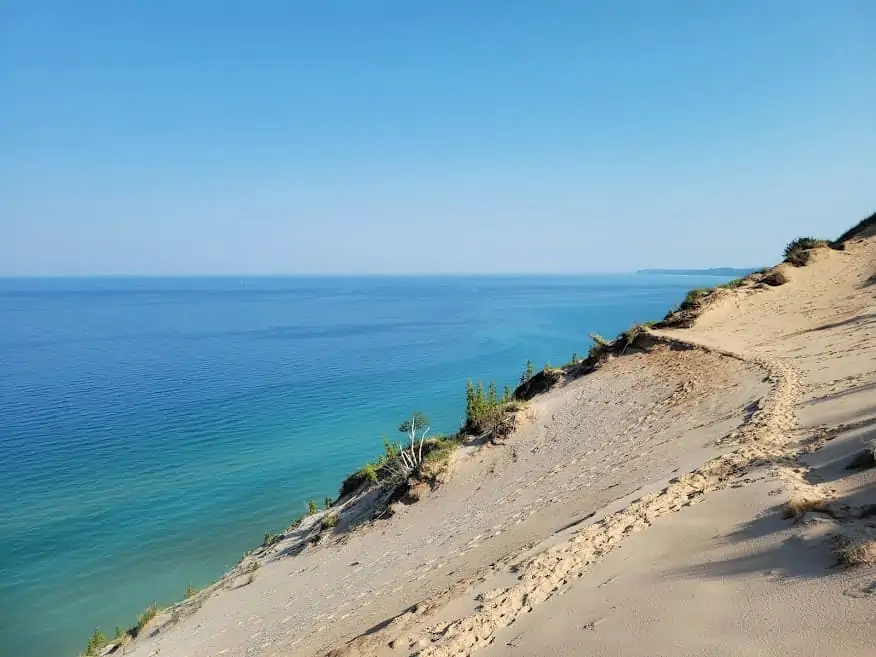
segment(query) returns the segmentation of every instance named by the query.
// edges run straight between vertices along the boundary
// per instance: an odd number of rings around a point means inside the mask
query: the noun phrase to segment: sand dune
[[[225,582],[192,615],[156,628],[126,648],[124,654],[184,657],[299,655],[567,655],[737,655],[794,654],[871,655],[876,643],[876,566],[839,566],[836,559],[876,538],[876,468],[846,469],[876,435],[876,261],[876,238],[849,241],[845,251],[818,249],[807,267],[787,269],[788,283],[779,287],[728,291],[690,329],[654,332],[650,353],[630,354],[532,401],[526,422],[504,446],[461,449],[446,483],[416,505],[397,505],[395,517],[341,533],[292,557],[283,543],[258,556],[261,565],[252,584]],[[803,500],[795,517],[786,517],[786,502]]]

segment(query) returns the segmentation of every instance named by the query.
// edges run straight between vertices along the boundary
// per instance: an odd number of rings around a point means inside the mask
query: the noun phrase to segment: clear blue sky
[[[327,0],[300,2],[223,2],[219,0],[66,1],[0,0],[0,274],[362,273],[619,271],[658,266],[758,265],[776,260],[785,242],[802,232],[832,237],[876,208],[876,3],[871,0],[701,1]]]

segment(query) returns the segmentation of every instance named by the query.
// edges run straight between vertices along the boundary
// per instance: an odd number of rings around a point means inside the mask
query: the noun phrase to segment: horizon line
[[[747,270],[756,271],[763,266],[742,267],[728,266],[710,267],[645,267],[633,270],[561,272],[426,272],[422,273],[410,272],[392,273],[386,272],[364,273],[355,272],[311,273],[105,273],[71,274],[0,274],[0,280],[91,279],[227,279],[302,278],[421,278],[482,277],[540,277],[614,275],[633,275],[652,272],[659,274],[664,270],[669,275],[679,271],[701,272],[706,276],[708,271],[719,269]]]

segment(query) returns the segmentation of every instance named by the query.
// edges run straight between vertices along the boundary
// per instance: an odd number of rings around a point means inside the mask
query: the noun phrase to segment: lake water
[[[188,582],[199,588],[220,576],[269,531],[281,529],[306,510],[306,500],[335,496],[342,477],[382,451],[382,440],[414,409],[427,413],[437,431],[454,431],[463,418],[465,381],[494,378],[499,387],[515,384],[526,360],[559,364],[588,351],[590,331],[612,337],[633,322],[659,318],[691,288],[726,279],[632,275],[564,277],[80,279],[0,279],[0,653],[17,657],[69,657],[79,653],[95,626],[110,634],[116,625],[128,627],[149,603],[180,600]]]

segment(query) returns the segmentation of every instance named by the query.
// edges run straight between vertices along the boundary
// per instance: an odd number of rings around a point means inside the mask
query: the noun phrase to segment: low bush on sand
[[[835,513],[826,500],[820,498],[809,496],[801,496],[795,495],[786,503],[782,516],[787,519],[793,519],[795,523],[801,521],[808,513],[813,512],[821,513],[835,517]]]
[[[774,269],[764,274],[761,282],[767,285],[774,287],[780,286],[786,284],[788,280],[787,276],[782,271]]]
[[[327,530],[336,527],[339,521],[339,513],[330,513],[322,518],[321,525],[322,529]]]
[[[841,537],[837,542],[836,554],[841,564],[849,567],[864,566],[872,566],[876,565],[876,539],[871,538],[867,539],[862,538],[856,539],[852,539]]]
[[[786,246],[783,254],[785,261],[795,266],[801,267],[807,265],[811,256],[810,249],[828,245],[828,241],[819,239],[812,237],[799,237],[792,241]]]
[[[696,288],[689,291],[679,307],[683,309],[689,308],[694,306],[706,296],[713,291],[713,288],[705,288]]]

